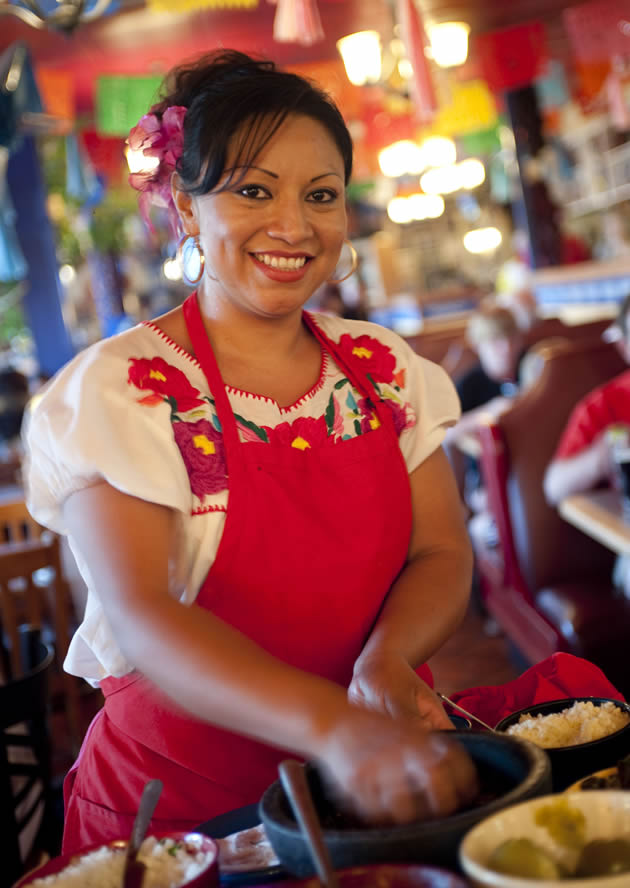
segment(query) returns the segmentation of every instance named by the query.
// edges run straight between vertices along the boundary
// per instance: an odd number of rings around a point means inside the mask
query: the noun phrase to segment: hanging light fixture
[[[463,64],[467,60],[468,50],[468,38],[470,30],[469,25],[463,22],[444,22],[428,28],[431,55],[435,63],[441,67],[452,67]]]
[[[357,85],[373,84],[378,82],[381,76],[381,46],[379,32],[371,30],[367,30],[354,33],[340,39],[336,45],[341,55],[348,78],[352,84]]]
[[[22,3],[11,2],[11,0],[0,0],[0,15],[9,14],[20,19],[32,27],[39,29],[49,28],[70,34],[81,24],[89,22],[103,15],[112,4],[113,0],[58,0],[55,8],[50,11],[42,8],[36,0],[26,0]]]

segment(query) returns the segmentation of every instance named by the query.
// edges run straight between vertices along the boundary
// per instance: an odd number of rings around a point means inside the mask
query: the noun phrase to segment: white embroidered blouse
[[[172,579],[173,592],[186,604],[192,603],[215,558],[229,504],[229,493],[221,433],[208,384],[198,362],[149,321],[80,352],[51,382],[32,412],[24,432],[27,454],[25,476],[28,509],[40,523],[65,534],[62,505],[70,494],[102,479],[122,492],[172,508],[178,516],[177,558]],[[459,401],[449,377],[439,366],[420,357],[394,332],[370,323],[315,314],[315,320],[325,334],[363,368],[378,394],[392,411],[401,449],[410,473],[442,443],[446,428],[459,417]],[[290,407],[281,407],[271,399],[228,387],[227,392],[242,441],[262,446],[273,439],[295,448],[315,448],[334,439],[334,447],[359,434],[368,434],[379,422],[363,395],[356,390],[326,351],[322,350],[321,372],[315,385]],[[114,638],[88,567],[69,537],[69,543],[88,589],[85,615],[72,640],[64,668],[94,684],[108,676],[120,677],[131,671]]]

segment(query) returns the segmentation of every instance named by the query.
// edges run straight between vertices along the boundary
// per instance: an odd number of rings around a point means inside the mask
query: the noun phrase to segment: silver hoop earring
[[[180,239],[177,246],[177,260],[180,266],[184,279],[191,285],[196,285],[203,278],[205,267],[205,257],[197,236],[188,235],[184,234]],[[189,269],[195,276],[191,276]]]
[[[329,279],[326,283],[333,284],[338,284],[346,280],[354,274],[358,268],[359,260],[358,253],[349,239],[345,239],[343,244],[348,246],[351,256],[351,266],[349,271],[343,276],[337,279]]]

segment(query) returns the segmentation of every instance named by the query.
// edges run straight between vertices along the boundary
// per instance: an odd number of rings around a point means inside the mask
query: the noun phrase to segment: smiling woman
[[[152,171],[135,180],[145,204],[153,196],[171,204],[178,229],[201,258],[197,291],[172,312],[97,344],[80,355],[53,380],[33,413],[27,434],[29,506],[39,521],[68,534],[89,590],[85,619],[73,639],[65,667],[103,689],[106,700],[66,781],[65,850],[128,834],[143,784],[156,775],[165,783],[152,829],[186,829],[261,797],[287,750],[317,761],[341,804],[374,821],[404,821],[449,813],[475,795],[475,773],[466,751],[430,729],[450,727],[424,664],[456,627],[466,608],[472,562],[456,488],[440,443],[459,413],[455,391],[443,370],[418,356],[395,334],[372,324],[309,314],[302,306],[334,272],[346,233],[344,189],[351,172],[351,142],[343,120],[331,100],[306,80],[230,50],[174,72],[164,97],[134,129],[129,142],[159,161]]]

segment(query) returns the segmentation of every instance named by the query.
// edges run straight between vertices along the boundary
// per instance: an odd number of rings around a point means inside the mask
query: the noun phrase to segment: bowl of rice
[[[513,713],[500,721],[496,726],[496,730],[534,743],[546,751],[551,762],[554,791],[562,791],[579,779],[598,770],[613,766],[630,752],[630,705],[621,701],[597,697],[579,697],[552,701],[532,706]]]
[[[151,836],[144,839],[137,858],[146,866],[142,884],[143,888],[213,888],[219,885],[218,864],[218,847],[213,840],[202,834],[181,832],[159,837]],[[88,885],[92,888],[120,888],[121,884],[127,840],[116,840],[105,845],[90,846],[77,854],[59,856],[25,875],[13,888],[84,888]]]

